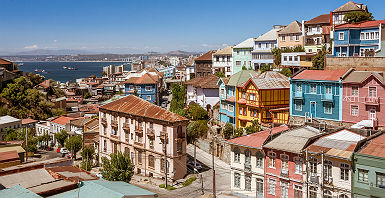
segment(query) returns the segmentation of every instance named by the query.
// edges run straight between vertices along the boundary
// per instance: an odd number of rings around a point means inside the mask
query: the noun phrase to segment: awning
[[[354,128],[361,129],[366,127],[371,128],[375,125],[374,124],[375,120],[363,120],[351,126],[351,128]]]

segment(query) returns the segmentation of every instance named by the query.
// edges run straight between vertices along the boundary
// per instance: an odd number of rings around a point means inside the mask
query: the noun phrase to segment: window
[[[236,61],[236,66],[240,66],[241,65],[241,61]]]
[[[216,56],[216,61],[219,62],[219,56]]]
[[[375,39],[379,39],[379,32],[375,32]]]
[[[228,110],[229,112],[233,112],[234,108],[234,106],[229,104],[228,106]]]
[[[237,55],[241,54],[240,53],[239,49],[237,52]],[[239,63],[239,65],[240,65],[240,64]]]
[[[250,116],[253,117],[257,117],[257,110],[253,109],[251,109],[250,112]]]
[[[294,56],[294,61],[298,61],[298,56]]]
[[[150,86],[146,86],[145,89],[147,91],[152,91],[152,87]]]
[[[130,90],[133,90],[134,88],[133,84],[132,86],[131,84],[129,87]]]
[[[365,39],[368,40],[369,40],[369,32],[366,32],[365,35]]]
[[[269,45],[267,42],[265,45],[265,48],[270,48],[268,47]]]
[[[310,186],[309,189],[309,198],[317,198],[317,187]]]
[[[263,179],[261,179],[257,178],[256,181],[256,190],[257,194],[262,195],[263,195],[263,185],[264,187]]]
[[[375,35],[374,32],[370,32],[370,40],[374,40],[375,39]]]
[[[290,39],[290,41],[293,41],[293,36],[291,34]]]
[[[264,157],[262,153],[261,152],[257,152],[256,157],[256,167],[261,168],[263,168],[263,163]]]
[[[146,96],[146,100],[149,101],[151,101],[151,96]]]
[[[138,151],[138,163],[141,164],[142,162],[142,151]]]
[[[324,190],[324,198],[332,198],[332,192],[329,190]]]
[[[220,90],[222,97],[224,94],[225,90],[223,89]]]
[[[302,198],[303,195],[302,190],[302,186],[296,185],[294,185],[294,198]]]
[[[385,188],[385,173],[376,172],[376,183],[377,187]]]
[[[294,102],[295,106],[295,110],[298,111],[302,111],[302,101],[300,100],[295,100],[295,104]]]
[[[154,168],[155,166],[155,162],[154,161],[155,159],[153,155],[149,155],[148,158],[149,162],[147,163],[149,163],[149,167]]]
[[[276,153],[272,152],[270,152],[268,153],[269,161],[269,167],[271,168],[275,168],[276,164],[276,160],[275,162],[276,157]]]
[[[353,86],[351,90],[351,95],[354,96],[359,96],[358,86],[357,88],[357,86]]]
[[[339,34],[339,40],[344,40],[344,34],[345,33],[341,32]]]
[[[255,94],[249,94],[249,100],[254,101],[255,101]]]
[[[240,151],[238,147],[234,148],[234,152],[233,150],[234,154],[234,162],[240,163]]]
[[[285,174],[288,174],[288,166],[289,156],[284,154],[282,154],[280,155],[281,161],[281,172]]]
[[[351,115],[354,116],[358,116],[359,114],[359,110],[357,105],[352,105],[351,108]]]
[[[284,61],[287,61],[287,56],[283,56]]]
[[[376,87],[369,87],[369,97],[377,97]]]
[[[141,87],[140,86],[136,86],[136,88],[135,89],[140,91]]]
[[[251,175],[245,175],[245,190],[247,191],[251,191]]]
[[[342,194],[338,196],[340,197],[338,198],[348,198],[348,196],[344,194]]]
[[[239,107],[239,115],[243,115],[243,108],[241,107]]]
[[[135,157],[134,152],[131,152],[131,161],[135,163]]]
[[[296,35],[295,38],[296,41],[299,41],[300,36],[298,35]]]
[[[332,162],[328,160],[324,160],[324,172],[323,170],[324,177],[324,181],[328,182],[329,183],[331,182],[332,178]]]
[[[244,154],[245,156],[245,164],[246,164],[250,165],[251,163],[251,152],[247,149],[246,149]]]
[[[302,84],[301,83],[297,83],[296,90],[298,92],[302,92]]]
[[[258,43],[258,48],[261,48],[262,44],[260,43]]]
[[[317,84],[311,84],[310,87],[310,93],[315,94],[316,94],[316,90],[317,92],[316,87],[317,89],[316,85]]]
[[[365,40],[365,33],[360,33],[360,40]]]
[[[340,179],[343,180],[348,181],[349,179],[349,165],[347,164],[341,163],[340,166]]]
[[[368,183],[368,170],[360,169],[358,169],[358,182],[364,183]]]
[[[282,41],[286,41],[286,37],[284,36],[282,36],[281,39]]]
[[[268,184],[268,194],[275,195],[276,187],[276,180],[272,179],[269,179]]]
[[[240,181],[241,175],[238,173],[234,173],[234,187],[239,188],[240,188]]]
[[[104,152],[107,152],[107,142],[108,141],[104,140]]]
[[[281,198],[288,198],[288,193],[289,183],[285,182],[281,182]]]
[[[332,103],[328,102],[325,102],[324,113],[327,114],[332,114]]]
[[[311,175],[316,175],[317,173],[317,163],[318,165],[317,161],[317,158],[311,157],[309,161],[310,167],[310,171]]]
[[[326,85],[325,89],[325,93],[328,94],[332,94],[332,86],[330,85]]]
[[[246,93],[244,92],[242,92],[242,98],[246,98]]]
[[[223,103],[222,102],[222,107],[221,108],[225,110],[227,110],[227,104]]]
[[[298,157],[296,157],[294,158],[295,164],[295,173],[298,174],[302,174],[303,166],[302,162],[302,158]]]
[[[227,62],[229,62],[231,58],[229,57],[231,56],[227,56]],[[228,67],[228,73],[230,71],[230,67]]]
[[[290,61],[294,60],[292,58],[294,57],[290,56],[289,57],[289,61]]]

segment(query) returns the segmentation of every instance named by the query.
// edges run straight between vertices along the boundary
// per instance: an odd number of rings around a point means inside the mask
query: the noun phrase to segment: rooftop
[[[46,80],[41,83],[39,85],[44,88],[48,88],[50,85],[50,80]]]
[[[275,134],[282,131],[289,129],[289,127],[285,125],[281,125],[283,126],[276,127],[263,131],[258,132],[243,136],[227,140],[226,142],[233,145],[237,145],[241,146],[254,148],[258,149],[262,149],[262,146],[265,141],[270,135]]]
[[[324,15],[320,15],[308,21],[304,22],[305,25],[321,24],[330,24],[330,14],[322,14]]]
[[[365,11],[367,10],[367,6],[363,4],[355,3],[351,1],[350,1],[346,3],[333,11],[334,12],[339,12],[356,11]]]
[[[335,81],[339,81],[342,76],[348,71],[346,70],[335,70],[331,71],[327,70],[305,70],[300,73],[294,76],[293,79],[297,79],[316,80]]]
[[[254,38],[249,38],[244,41],[234,46],[233,48],[253,48],[254,46]]]
[[[38,122],[38,120],[30,119],[32,118],[28,118],[26,119],[22,119],[22,125],[30,124]]]
[[[78,119],[77,117],[76,117],[61,116],[51,121],[51,122],[62,125],[65,125],[71,121],[71,120]]]
[[[363,71],[353,71],[347,75],[343,80],[343,83],[361,83],[367,79],[371,76],[373,76],[383,84],[385,84],[385,72],[381,72]]]
[[[372,21],[367,21],[355,24],[351,23],[353,24],[347,24],[349,23],[339,25],[335,27],[335,29],[352,28],[364,28],[379,27],[380,24],[385,24],[385,20],[376,20]]]
[[[302,24],[296,20],[294,21],[284,28],[277,33],[280,34],[287,34],[298,33],[302,33],[302,27],[301,29]]]
[[[148,73],[144,73],[141,77],[131,77],[127,79],[124,83],[127,84],[157,84],[159,80],[159,79],[158,75],[152,75]]]
[[[13,64],[13,62],[0,58],[0,65],[6,65]]]
[[[251,78],[256,76],[259,74],[256,71],[252,70],[242,70],[236,73],[231,76],[229,82],[228,81],[227,85],[232,86],[237,86],[245,82]]]
[[[215,50],[212,50],[208,52],[195,59],[195,61],[212,61],[212,54],[215,53]]]
[[[232,55],[232,46],[228,46],[222,49],[217,50],[214,54],[215,55]]]
[[[160,107],[138,97],[133,95],[129,95],[117,100],[111,102],[100,107],[101,110],[106,110],[115,111],[142,117],[146,117],[158,120],[170,122],[188,121],[188,119],[184,117],[166,110]]]
[[[286,89],[290,88],[290,83],[289,78],[278,72],[272,71],[267,71],[261,74],[256,77],[250,79],[249,81],[251,81],[257,88],[258,89]],[[238,86],[242,87],[249,83],[248,82],[248,81]]]
[[[358,152],[358,153],[363,154],[370,155],[378,157],[385,158],[385,133],[382,134],[369,140],[361,147],[361,148]]]
[[[15,186],[5,189],[1,190],[0,188],[0,197],[6,197],[23,198],[42,198],[42,197],[23,187],[19,185],[15,185]]]
[[[1,116],[0,119],[0,125],[3,124],[5,124],[15,122],[21,121],[20,119],[7,115],[3,116]]]
[[[278,36],[277,32],[278,33],[281,29],[282,31],[282,28],[274,28],[264,34],[256,38],[255,41],[267,41],[276,40]]]
[[[203,89],[218,89],[219,87],[219,85],[217,85],[218,80],[219,82],[219,77],[212,74],[211,75],[199,78],[195,78],[185,82],[186,85],[191,85],[195,87],[199,87]]]

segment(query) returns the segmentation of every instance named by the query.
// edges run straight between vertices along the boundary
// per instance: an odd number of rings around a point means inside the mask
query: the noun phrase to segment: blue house
[[[305,70],[290,79],[290,113],[291,117],[300,117],[325,120],[336,121],[342,121],[342,86],[341,77],[348,71],[344,70],[335,70],[331,71],[325,70]]]
[[[218,86],[219,84],[220,114],[220,121],[223,123],[229,123],[235,125],[236,119],[236,88],[237,86],[242,84],[249,80],[249,78],[256,76],[258,74],[253,70],[241,70],[241,71],[227,78],[220,78],[217,83]]]
[[[147,73],[146,73],[139,77],[132,77],[130,78],[125,81],[125,95],[135,94],[143,99],[155,104],[159,105],[159,77],[156,75],[151,75]]]
[[[163,72],[164,75],[162,76],[165,78],[173,78],[175,75],[175,66],[165,66],[167,67],[163,67],[156,69],[160,72]]]
[[[335,27],[334,38],[334,44],[333,46],[334,56],[343,57],[358,57],[375,56],[382,50],[381,43],[384,44],[384,40],[381,40],[382,34],[385,33],[384,28],[385,20],[379,20],[375,21],[368,21],[356,24],[347,24],[339,25]]]

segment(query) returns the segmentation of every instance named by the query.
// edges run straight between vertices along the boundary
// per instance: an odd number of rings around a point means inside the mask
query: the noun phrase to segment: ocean
[[[21,70],[24,72],[33,72],[45,76],[46,79],[52,79],[56,81],[65,82],[70,81],[75,82],[76,79],[81,78],[85,78],[91,75],[94,75],[100,77],[102,76],[103,68],[104,66],[115,65],[120,65],[128,62],[23,62],[24,66],[19,66],[19,70]],[[72,67],[78,68],[76,70],[71,70],[63,69],[63,66]],[[35,69],[48,71],[49,73],[34,72]],[[130,64],[128,66],[128,70],[132,70]]]

